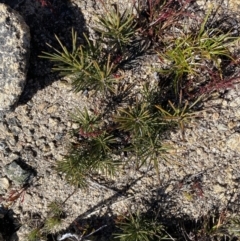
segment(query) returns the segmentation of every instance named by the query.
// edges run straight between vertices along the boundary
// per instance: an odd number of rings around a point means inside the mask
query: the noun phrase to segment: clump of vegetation
[[[66,49],[56,35],[57,40],[62,48],[62,53],[56,49],[54,49],[56,53],[52,54],[44,52],[43,58],[47,58],[56,63],[53,70],[61,72],[62,76],[70,75],[72,79],[72,84],[73,88],[77,93],[81,90],[88,89],[93,89],[105,92],[111,90],[113,83],[115,83],[117,79],[113,74],[116,69],[116,65],[111,62],[110,55],[103,51],[102,47],[90,40],[86,37],[87,46],[82,46],[84,45],[77,46],[77,33],[72,29],[72,48],[71,52]]]
[[[236,65],[235,57],[228,47],[240,38],[234,36],[230,29],[226,30],[214,27],[212,22],[216,14],[210,10],[205,17],[200,20],[192,15],[188,8],[192,0],[183,1],[165,0],[147,0],[146,6],[134,6],[137,10],[135,14],[133,10],[120,10],[118,6],[114,5],[109,8],[104,4],[105,15],[98,16],[98,24],[95,28],[97,41],[92,41],[85,35],[85,44],[77,45],[77,33],[72,29],[72,49],[68,50],[57,37],[61,50],[54,49],[55,53],[48,53],[44,52],[42,57],[54,62],[54,70],[59,72],[65,76],[69,75],[72,80],[73,90],[78,91],[91,90],[101,93],[102,108],[100,112],[84,108],[76,111],[72,119],[79,126],[72,131],[72,142],[68,153],[63,160],[57,163],[57,170],[63,174],[69,183],[80,188],[88,188],[88,179],[97,174],[108,176],[113,176],[129,163],[133,163],[137,171],[144,166],[155,168],[159,184],[161,184],[159,162],[169,162],[168,153],[171,147],[164,145],[163,141],[167,131],[179,127],[184,140],[184,131],[188,123],[199,117],[201,102],[214,91],[224,88],[232,87],[236,77],[228,73],[228,69]],[[154,219],[145,218],[139,212],[125,217],[118,226],[123,231],[115,236],[120,240],[160,240],[166,237],[166,229]],[[140,89],[134,88],[134,83],[129,84],[119,72],[123,73],[126,62],[131,64],[132,58],[144,54],[148,49],[155,53],[161,63],[161,68],[151,70],[157,73],[158,81],[152,80],[144,80]],[[215,224],[208,228],[205,221],[200,231],[194,234],[198,239],[200,234],[212,237],[222,224]],[[50,231],[62,219],[55,212],[44,224],[45,230]],[[190,24],[181,27],[181,22]],[[37,236],[37,229],[32,233]],[[227,227],[233,227],[231,222]]]
[[[97,173],[105,174],[112,176],[115,172],[119,164],[118,160],[113,160],[112,154],[119,154],[119,151],[116,147],[118,142],[116,138],[113,133],[111,126],[106,125],[103,121],[101,115],[90,115],[89,111],[86,108],[82,111],[78,110],[76,114],[72,117],[79,125],[79,129],[73,130],[72,135],[75,137],[76,143],[73,143],[71,150],[68,156],[66,156],[64,160],[58,163],[58,171],[64,173],[67,180],[72,184],[82,188],[87,187],[87,177],[92,174]]]
[[[78,129],[72,131],[74,140],[67,156],[58,165],[58,171],[64,173],[67,181],[74,185],[83,188],[87,187],[87,178],[95,173],[100,173],[112,176],[121,159],[125,161],[120,164],[125,165],[130,161],[134,161],[138,170],[145,164],[154,166],[160,183],[158,165],[159,161],[166,161],[165,157],[169,147],[162,145],[162,138],[167,129],[179,126],[184,136],[184,130],[186,123],[199,116],[197,111],[203,96],[214,90],[227,85],[223,84],[224,80],[223,63],[235,61],[228,47],[239,38],[232,36],[230,31],[224,33],[221,29],[213,28],[209,24],[211,17],[211,10],[207,13],[206,17],[202,20],[197,30],[183,28],[169,39],[168,31],[173,30],[177,21],[193,20],[192,16],[188,11],[189,1],[181,5],[179,1],[156,1],[148,0],[145,8],[138,6],[137,15],[129,10],[120,11],[118,6],[114,5],[109,8],[103,3],[105,14],[98,17],[98,26],[94,30],[101,36],[96,42],[92,41],[85,35],[85,45],[77,45],[77,33],[72,30],[72,50],[68,51],[61,41],[56,37],[61,47],[62,51],[55,49],[55,53],[44,53],[44,57],[54,62],[54,70],[59,71],[64,75],[70,75],[74,91],[87,90],[100,91],[105,94],[101,97],[104,107],[110,97],[111,100],[117,99],[121,101],[112,104],[112,109],[103,108],[102,112],[97,114],[90,114],[87,109],[81,110],[72,119],[79,124]],[[131,46],[139,37],[143,39],[147,38],[153,44],[148,47],[157,47],[156,53],[165,67],[158,69],[159,77],[159,84],[155,85],[154,90],[149,87],[152,80],[147,80],[143,87],[144,91],[137,91],[131,86],[125,94],[125,107],[120,107],[124,97],[120,98],[116,91],[123,82],[117,73],[131,50]],[[211,79],[213,72],[217,72],[220,80]],[[126,95],[132,96],[126,101]],[[126,158],[119,158],[124,154]],[[139,28],[142,23],[144,28]],[[234,82],[234,77],[230,82]]]
[[[47,240],[47,235],[56,232],[61,224],[65,216],[65,212],[63,207],[66,200],[64,202],[60,202],[56,200],[56,201],[51,202],[48,206],[48,213],[47,217],[43,220],[42,220],[31,230],[27,236],[27,241],[31,241]]]
[[[168,68],[160,69],[159,72],[172,77],[174,82],[172,82],[175,92],[177,93],[186,86],[190,77],[195,81],[191,86],[196,91],[199,85],[205,85],[206,83],[202,81],[201,71],[208,75],[206,82],[211,81],[209,70],[213,69],[218,72],[222,79],[222,61],[234,61],[233,57],[229,50],[228,46],[233,44],[240,37],[233,37],[230,32],[224,33],[218,29],[210,29],[206,26],[209,19],[209,12],[203,21],[198,32],[188,33],[181,33],[177,39],[168,40],[165,44],[165,50],[158,53],[160,59],[168,65]],[[190,92],[194,90],[187,90]]]
[[[235,214],[234,216],[227,219],[228,218],[225,218],[225,222],[224,224],[220,223],[221,227],[221,228],[225,230],[225,234],[227,230],[227,232],[230,237],[235,237],[239,239],[240,237],[240,219],[239,214]]]
[[[127,240],[130,241],[132,240],[137,241],[144,240],[148,241],[153,240],[177,240],[181,241],[190,240],[238,240],[239,236],[239,220],[238,216],[234,217],[227,217],[226,210],[221,212],[212,210],[212,211],[196,220],[181,220],[173,218],[169,219],[159,218],[157,214],[150,213],[152,215],[141,213],[138,211],[134,213],[129,212],[128,214],[120,215],[116,220],[116,224],[119,229],[118,232],[113,234],[113,238],[117,240],[123,241]]]
[[[136,33],[136,26],[137,24],[135,20],[135,16],[134,15],[130,9],[126,9],[123,13],[120,13],[119,6],[115,4],[113,4],[108,10],[106,6],[103,2],[103,6],[105,7],[105,13],[101,15],[98,16],[98,25],[100,26],[95,28],[95,31],[100,34],[102,39],[107,45],[108,51],[112,52],[113,51],[117,52],[122,53],[126,50],[125,48],[130,44],[133,37]]]
[[[41,240],[42,236],[40,229],[36,228],[33,229],[28,233],[27,238],[28,241],[37,241]]]
[[[166,237],[166,233],[164,231],[164,227],[158,222],[152,218],[146,217],[144,217],[138,210],[135,214],[129,213],[128,215],[121,218],[121,221],[118,221],[117,225],[121,231],[121,232],[114,234],[114,238],[120,241],[139,241],[146,240],[144,241],[157,240],[162,240]]]

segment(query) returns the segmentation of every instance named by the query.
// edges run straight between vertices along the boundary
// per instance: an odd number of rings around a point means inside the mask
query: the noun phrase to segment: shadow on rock
[[[0,0],[0,3],[5,3],[22,15],[30,29],[31,37],[31,50],[27,80],[27,82],[24,90],[17,105],[26,104],[33,97],[35,93],[51,84],[58,79],[58,75],[51,72],[52,63],[45,59],[41,59],[39,56],[43,51],[48,52],[52,52],[52,49],[45,44],[47,43],[57,49],[60,49],[57,41],[54,35],[56,34],[63,43],[70,49],[72,41],[71,36],[71,29],[73,28],[77,31],[79,44],[82,42],[83,32],[86,32],[85,21],[80,9],[67,0],[44,0],[46,1],[38,0]]]

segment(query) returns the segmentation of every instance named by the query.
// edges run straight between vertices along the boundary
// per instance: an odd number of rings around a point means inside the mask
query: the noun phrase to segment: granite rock
[[[25,85],[29,58],[30,52],[30,33],[29,28],[24,21],[23,17],[16,11],[12,9],[8,6],[4,4],[0,4],[0,110],[4,111],[9,109],[14,103],[18,101],[19,97],[21,94]]]

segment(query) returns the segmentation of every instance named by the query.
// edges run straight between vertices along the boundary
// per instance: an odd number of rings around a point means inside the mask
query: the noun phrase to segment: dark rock
[[[34,175],[33,171],[29,169],[26,169],[21,166],[18,161],[14,161],[6,165],[3,169],[7,176],[13,183],[17,185],[22,186],[26,184],[31,180]]]

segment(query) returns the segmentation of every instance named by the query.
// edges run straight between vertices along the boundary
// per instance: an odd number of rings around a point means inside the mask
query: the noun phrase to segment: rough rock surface
[[[18,100],[20,95],[22,92],[26,82],[27,69],[29,57],[30,43],[30,32],[28,27],[24,21],[23,17],[16,11],[12,9],[8,6],[4,4],[0,4],[0,110],[4,110],[8,109]]]

